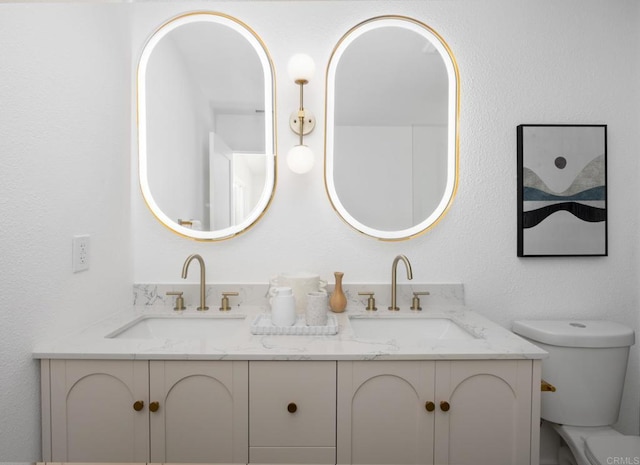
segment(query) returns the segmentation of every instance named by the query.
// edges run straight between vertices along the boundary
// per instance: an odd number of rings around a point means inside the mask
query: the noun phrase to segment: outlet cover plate
[[[73,272],[75,273],[89,269],[90,255],[90,235],[77,235],[73,237],[72,245],[73,267]]]

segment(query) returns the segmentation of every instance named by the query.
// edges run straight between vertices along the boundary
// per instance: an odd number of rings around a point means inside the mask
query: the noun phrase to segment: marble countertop
[[[504,359],[541,359],[546,357],[546,352],[484,317],[464,307],[454,306],[431,307],[428,311],[413,312],[409,310],[366,312],[362,306],[350,308],[345,313],[335,314],[339,327],[336,335],[255,335],[249,330],[255,318],[268,312],[268,306],[235,306],[228,314],[214,309],[200,313],[191,307],[179,313],[170,309],[134,306],[111,316],[79,332],[39,344],[33,351],[33,357],[39,359],[118,359],[165,360],[415,360]],[[170,319],[201,317],[211,319],[245,316],[232,336],[221,339],[205,338],[191,340],[174,338],[142,339],[122,339],[105,337],[137,320],[151,316],[159,316]],[[351,325],[351,318],[379,319],[384,318],[448,318],[475,337],[467,339],[426,339],[416,343],[393,337],[371,340],[357,338]]]

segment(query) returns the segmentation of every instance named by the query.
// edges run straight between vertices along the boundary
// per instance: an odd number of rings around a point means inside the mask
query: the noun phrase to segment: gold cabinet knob
[[[133,409],[136,411],[140,411],[142,410],[144,406],[144,402],[139,400],[137,401],[135,401],[133,405]]]
[[[295,413],[297,410],[297,405],[293,402],[292,402],[288,404],[287,409],[289,413]]]
[[[435,406],[434,402],[430,401],[427,401],[425,405],[425,407],[428,412],[432,412],[435,410]]]
[[[159,402],[155,401],[149,404],[149,410],[152,412],[157,412],[159,409]]]
[[[440,404],[440,409],[444,412],[446,412],[450,410],[450,405],[449,403],[445,401],[441,401]]]

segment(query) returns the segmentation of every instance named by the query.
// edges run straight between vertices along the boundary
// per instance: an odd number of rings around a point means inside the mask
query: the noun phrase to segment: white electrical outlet
[[[73,272],[75,273],[89,269],[90,255],[90,235],[79,235],[73,237],[72,256],[73,254]]]

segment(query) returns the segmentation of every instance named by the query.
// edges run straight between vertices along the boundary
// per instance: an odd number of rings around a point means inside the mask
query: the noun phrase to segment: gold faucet
[[[200,311],[208,310],[208,307],[206,305],[206,287],[205,280],[206,282],[205,273],[206,273],[204,260],[202,258],[199,254],[191,254],[186,260],[183,266],[182,273],[182,279],[186,279],[188,270],[190,264],[193,259],[197,259],[200,265],[200,306],[196,309]]]
[[[409,261],[406,256],[402,255],[395,256],[392,266],[391,294],[391,306],[388,307],[388,310],[394,311],[398,311],[400,307],[397,307],[396,303],[397,267],[399,261],[401,260],[404,262],[407,272],[407,277],[410,281],[413,278],[412,273],[412,269]]]

